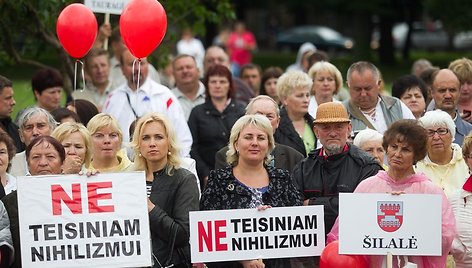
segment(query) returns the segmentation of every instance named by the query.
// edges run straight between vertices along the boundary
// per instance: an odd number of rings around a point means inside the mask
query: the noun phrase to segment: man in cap
[[[339,192],[353,192],[359,183],[363,180],[376,174],[382,167],[370,156],[354,145],[346,143],[352,130],[350,119],[345,107],[340,103],[329,102],[320,105],[317,111],[314,123],[314,131],[323,147],[313,151],[301,162],[294,169],[293,176],[294,181],[303,197],[305,205],[324,205],[325,229],[326,234],[330,231],[338,215]]]

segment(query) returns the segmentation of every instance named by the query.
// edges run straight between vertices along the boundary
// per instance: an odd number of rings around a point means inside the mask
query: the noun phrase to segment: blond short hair
[[[335,90],[333,94],[337,94],[343,85],[343,80],[342,75],[338,68],[334,65],[328,62],[324,61],[320,61],[316,63],[309,69],[308,74],[308,76],[312,78],[314,80],[319,72],[327,72],[335,78],[336,86]]]
[[[284,100],[287,96],[291,94],[294,89],[303,88],[308,88],[310,92],[313,84],[313,80],[305,72],[299,71],[291,71],[284,74],[278,78],[277,83],[277,94],[280,100]]]
[[[87,125],[87,129],[89,130],[91,136],[93,136],[96,132],[105,127],[111,127],[113,131],[117,132],[119,137],[120,143],[124,142],[123,141],[123,134],[117,120],[111,115],[103,113],[100,113],[91,118]]]
[[[179,169],[181,164],[180,155],[180,147],[177,140],[176,132],[174,128],[166,118],[166,117],[160,114],[156,113],[148,113],[142,117],[137,121],[131,144],[134,151],[135,156],[133,170],[147,170],[147,163],[145,158],[141,156],[140,150],[141,138],[143,130],[145,126],[151,123],[156,122],[161,124],[165,130],[169,144],[168,145],[169,149],[169,153],[167,157],[166,173],[171,176],[174,169]]]
[[[239,138],[241,132],[245,127],[249,125],[253,125],[266,133],[268,137],[269,147],[268,151],[265,157],[264,162],[267,166],[271,162],[272,158],[271,153],[275,146],[275,143],[273,135],[273,130],[270,121],[263,115],[256,114],[254,115],[245,115],[238,119],[232,127],[228,147],[230,148],[226,154],[228,163],[234,166],[238,165],[239,159],[239,153],[236,151],[235,144]]]
[[[90,133],[86,127],[80,123],[72,122],[66,122],[59,125],[50,135],[61,143],[69,136],[74,133],[78,132],[81,136],[84,141],[85,146],[86,150],[85,156],[84,163],[86,167],[90,165],[92,155],[91,152],[91,137]]]

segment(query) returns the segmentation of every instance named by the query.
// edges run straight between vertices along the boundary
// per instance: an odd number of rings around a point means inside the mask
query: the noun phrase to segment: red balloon
[[[345,267],[354,268],[364,268],[368,267],[367,262],[364,256],[352,255],[339,255],[339,245],[338,241],[334,241],[326,246],[322,252],[320,259],[320,268],[347,268]]]
[[[122,12],[120,19],[120,31],[124,42],[133,55],[138,58],[143,58],[148,56],[161,42],[165,35],[167,27],[167,19],[165,10],[157,0],[131,0]]]
[[[97,21],[92,11],[83,4],[75,3],[63,9],[58,18],[56,28],[57,35],[60,42],[68,54],[74,58],[79,59],[86,55],[93,45],[96,39],[98,26]]]

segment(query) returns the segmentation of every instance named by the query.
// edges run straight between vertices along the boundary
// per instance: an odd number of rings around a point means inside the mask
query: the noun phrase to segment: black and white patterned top
[[[260,205],[269,205],[273,207],[298,206],[303,204],[300,194],[293,183],[289,172],[284,170],[275,168],[270,166],[265,167],[269,176],[269,185],[261,189],[256,189],[248,187],[241,183],[234,177],[232,166],[226,166],[225,168],[214,170],[210,172],[208,185],[202,194],[200,201],[200,210],[220,210],[229,209],[254,208]]]

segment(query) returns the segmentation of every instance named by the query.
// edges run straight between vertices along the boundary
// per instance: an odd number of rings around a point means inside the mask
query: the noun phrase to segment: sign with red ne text
[[[93,12],[98,13],[106,13],[120,15],[125,7],[129,1],[130,0],[84,0],[84,5],[90,8]]]
[[[442,196],[430,194],[403,194],[397,195],[387,194],[351,193],[341,193],[339,207],[339,253],[344,254],[373,255],[386,255],[390,253],[397,255],[441,256],[441,234]]]
[[[69,267],[142,267],[151,265],[150,233],[144,172],[131,172],[127,173],[105,173],[92,176],[66,175],[18,177],[18,201],[22,267]]]
[[[324,215],[323,206],[303,206],[299,207],[286,207],[270,208],[264,211],[259,211],[255,209],[243,209],[190,212],[190,225],[191,257],[193,263],[205,262],[230,261],[256,259],[265,259],[307,256],[319,256],[325,246]]]

